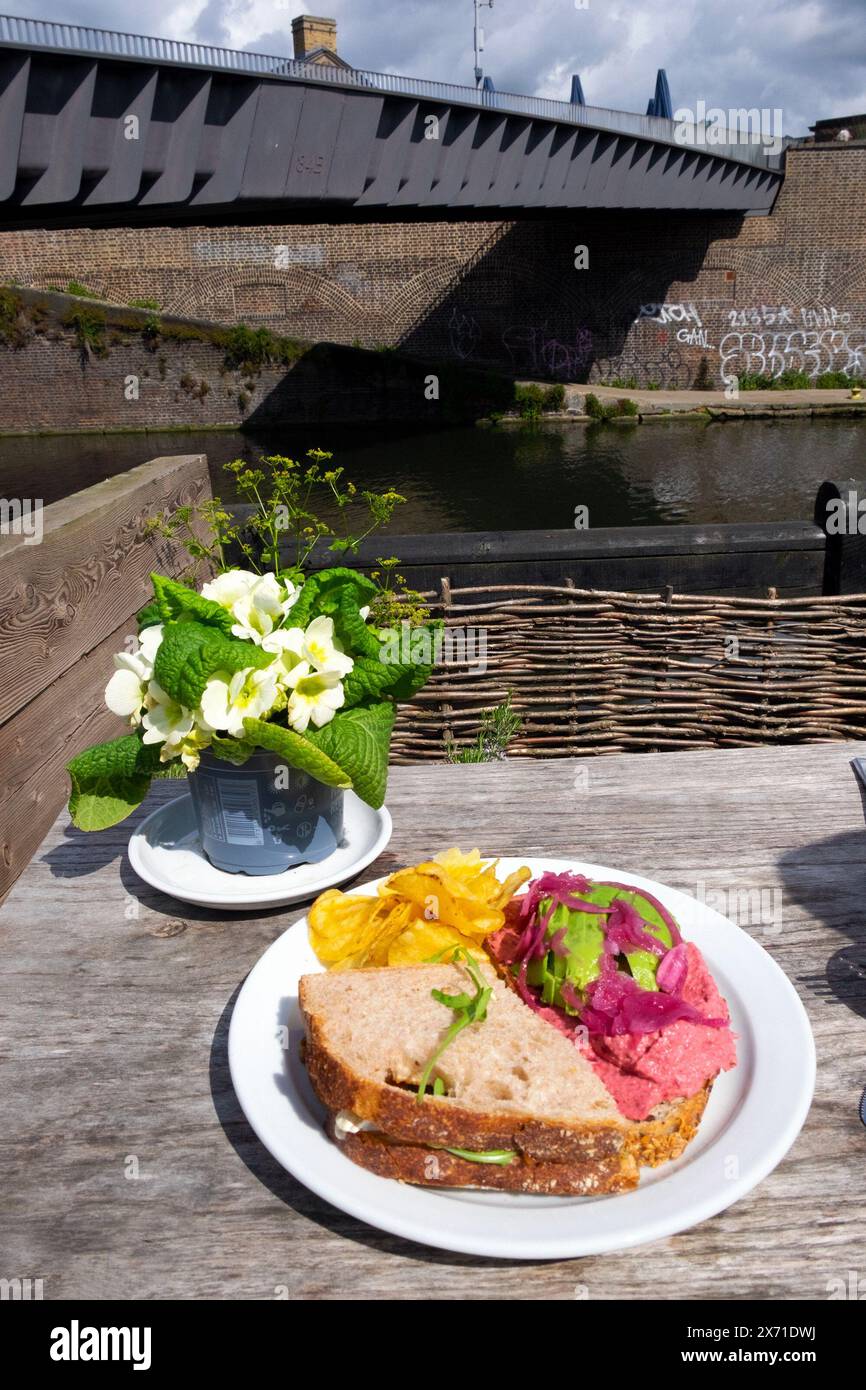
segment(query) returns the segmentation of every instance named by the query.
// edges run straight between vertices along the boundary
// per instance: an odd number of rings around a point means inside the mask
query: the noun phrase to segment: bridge
[[[58,227],[250,220],[368,220],[502,217],[592,209],[643,209],[767,213],[783,179],[782,156],[763,145],[708,143],[706,126],[686,128],[666,118],[351,69],[321,66],[274,56],[0,15],[0,227]]]

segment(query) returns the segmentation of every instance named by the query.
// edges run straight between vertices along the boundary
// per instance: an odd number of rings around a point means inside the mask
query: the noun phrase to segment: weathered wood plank
[[[175,575],[184,563],[180,546],[145,533],[145,522],[155,513],[182,503],[199,502],[211,494],[205,455],[199,454],[156,459],[48,506],[43,513],[43,543],[31,546],[22,535],[0,538],[0,645],[4,658],[0,665],[0,723],[7,720],[108,636],[146,602],[150,592],[148,577],[154,568]]]
[[[441,576],[448,576],[453,585],[555,583],[569,579],[579,586],[655,593],[669,584],[680,592],[764,595],[769,587],[776,587],[781,596],[820,595],[824,576],[826,540],[823,530],[811,522],[782,522],[477,532],[450,532],[387,536],[388,551],[400,557],[400,570],[410,585],[423,591],[438,587]],[[341,557],[342,562],[362,568],[374,568],[385,541],[380,537],[361,544],[356,555]],[[314,566],[334,564],[334,557],[321,545],[311,558]],[[245,504],[232,507],[241,520],[249,517],[252,509]]]
[[[235,991],[261,952],[303,909],[229,918],[174,902],[137,882],[123,859],[129,825],[87,838],[59,819],[3,910],[5,970],[0,978],[5,1083],[0,1094],[0,1167],[4,1173],[4,1264],[9,1273],[45,1278],[45,1297],[272,1298],[282,1288],[295,1299],[402,1299],[827,1298],[833,1281],[862,1268],[863,1131],[856,1113],[866,1052],[866,999],[853,964],[866,950],[866,839],[863,803],[848,762],[862,744],[765,749],[392,769],[389,791],[395,838],[365,879],[455,843],[493,853],[573,856],[656,877],[692,893],[779,892],[777,920],[739,920],[785,969],[807,1007],[816,1036],[819,1066],[815,1105],[791,1154],[750,1196],[689,1232],[612,1256],[526,1265],[444,1254],[385,1235],[337,1211],[296,1183],[271,1160],[246,1124],[227,1077],[226,1032]],[[163,783],[146,809],[179,790]],[[130,1178],[130,1155],[138,1160],[139,1179]]]
[[[122,722],[105,707],[103,697],[106,683],[113,671],[112,655],[124,648],[124,638],[136,629],[131,614],[112,635],[91,651],[0,728],[0,902],[29,862],[69,792],[65,766],[71,757],[91,744],[126,733]]]
[[[146,533],[146,521],[157,512],[185,502],[200,502],[211,494],[205,455],[156,459],[45,508],[41,544],[27,544],[24,536],[4,536],[0,545],[0,799],[0,900],[24,868],[65,800],[68,786],[64,768],[69,758],[91,743],[123,733],[123,724],[104,708],[102,692],[113,669],[111,657],[135,629],[135,614],[151,595],[148,577],[153,570],[176,576],[187,566],[188,556],[180,545]]]

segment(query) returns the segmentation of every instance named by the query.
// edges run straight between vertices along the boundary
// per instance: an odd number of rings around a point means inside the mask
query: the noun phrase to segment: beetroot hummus
[[[736,1066],[736,1051],[727,1007],[697,946],[682,939],[677,924],[665,907],[651,893],[614,882],[592,882],[578,873],[546,872],[530,883],[525,894],[509,903],[505,926],[484,943],[501,967],[509,971],[515,988],[527,1004],[558,1029],[574,1039],[626,1117],[639,1122],[649,1117],[663,1102],[693,1097],[721,1072]]]
[[[736,1065],[735,1038],[729,1027],[719,1028],[679,1019],[654,1033],[593,1036],[583,1050],[624,1115],[631,1120],[645,1120],[661,1102],[693,1096],[719,1073]],[[688,968],[682,990],[682,997],[706,1017],[729,1019],[727,1007],[698,948],[692,943],[687,943]]]

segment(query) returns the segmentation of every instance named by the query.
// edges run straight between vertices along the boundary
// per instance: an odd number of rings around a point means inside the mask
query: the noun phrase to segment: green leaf
[[[378,591],[375,583],[356,571],[346,567],[333,567],[318,572],[307,578],[297,601],[289,613],[288,622],[293,626],[306,627],[311,619],[321,613],[328,613],[332,615],[339,603],[339,594],[334,593],[349,585],[356,594],[358,608],[371,600]]]
[[[162,616],[158,602],[154,599],[139,611],[137,615],[137,621],[139,632],[150,626],[156,625],[162,621]]]
[[[320,729],[308,731],[308,738],[348,774],[353,788],[360,798],[376,810],[383,805],[387,781],[389,745],[396,711],[390,701],[339,711],[331,722]]]
[[[334,595],[336,602],[332,609],[324,610],[333,618],[336,634],[345,650],[357,657],[359,655],[378,658],[380,642],[374,631],[370,629],[361,614],[356,588],[345,584]]]
[[[438,635],[443,624],[438,620],[432,623],[411,628],[386,630],[389,634],[383,642],[376,641],[378,651],[375,657],[362,656],[355,659],[355,667],[344,680],[346,706],[351,707],[374,697],[385,695],[394,701],[407,701],[425,685],[433,671]],[[420,653],[432,659],[417,659]]]
[[[256,750],[252,744],[236,739],[214,735],[210,744],[210,750],[216,757],[237,765],[243,765]]]
[[[249,668],[261,668],[273,663],[274,655],[245,640],[226,636],[212,627],[193,621],[180,621],[166,625],[154,664],[154,679],[173,699],[190,710],[198,705],[208,679],[218,672],[232,673]]]
[[[72,784],[69,807],[73,823],[77,828],[88,831],[104,829],[121,821],[139,805],[148,792],[152,775],[160,766],[158,745],[144,745],[137,734],[130,734],[84,751],[71,760],[67,768]]]
[[[175,619],[184,621],[192,620],[215,627],[229,637],[235,620],[233,615],[221,605],[202,596],[186,586],[159,574],[151,574],[155,597],[154,605],[149,605],[145,612],[155,605],[160,617],[152,620],[165,622]]]
[[[258,747],[263,747],[283,758],[287,764],[309,774],[317,780],[327,785],[346,789],[352,786],[351,778],[325,753],[304,736],[282,726],[247,717],[244,721],[245,731],[251,743]]]

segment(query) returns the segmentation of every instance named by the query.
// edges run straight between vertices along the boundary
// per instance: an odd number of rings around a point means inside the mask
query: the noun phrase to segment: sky
[[[772,129],[801,136],[817,118],[866,112],[866,0],[494,0],[494,8],[481,10],[486,39],[482,63],[498,89],[568,100],[572,73],[579,72],[588,104],[642,112],[653,91],[657,67],[667,69],[674,108],[696,110],[698,101],[724,110],[756,107],[782,113]],[[473,84],[472,0],[316,0],[313,11],[337,18],[339,51],[353,66],[444,81]],[[135,7],[112,0],[0,0],[0,8],[13,14],[292,56],[291,18],[306,11],[297,0],[149,0]]]

